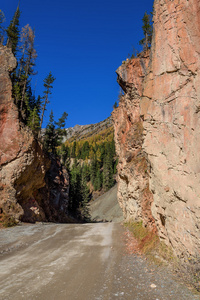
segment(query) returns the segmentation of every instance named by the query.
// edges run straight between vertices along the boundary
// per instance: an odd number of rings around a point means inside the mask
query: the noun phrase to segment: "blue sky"
[[[75,0],[71,1],[65,0],[35,0],[33,1],[21,0],[20,5],[21,14],[20,23],[20,28],[28,24],[35,29],[36,36],[35,44],[38,55],[35,70],[39,73],[32,80],[32,85],[36,87],[36,94],[42,94],[43,88],[43,79],[47,76],[50,70],[56,79],[53,85],[53,90],[43,126],[48,122],[50,110],[53,110],[55,119],[58,119],[65,110],[69,114],[66,127],[73,126],[77,124],[81,125],[95,123],[101,121],[110,116],[113,105],[118,96],[119,91],[119,87],[116,81],[117,77],[115,71],[128,56],[129,52],[131,55],[133,47],[140,49],[138,41],[143,38],[142,25],[142,18],[145,12],[152,12],[153,0],[140,0],[142,1],[126,0],[122,1],[116,0],[103,0],[99,1],[91,0]],[[6,19],[5,27],[7,27],[16,9],[18,0],[7,0],[2,2],[0,8],[4,12]]]

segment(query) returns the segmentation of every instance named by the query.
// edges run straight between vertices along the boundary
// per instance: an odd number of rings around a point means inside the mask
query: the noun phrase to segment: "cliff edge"
[[[142,95],[142,84],[147,71],[147,69],[149,62],[149,52],[134,59],[127,61],[118,68],[117,72],[118,78],[118,82],[124,91],[124,95],[120,99],[119,107],[115,109],[112,114],[114,122],[116,148],[116,152],[119,156],[118,169],[118,197],[119,203],[123,211],[125,221],[133,220],[138,221],[143,220],[144,225],[152,229],[156,229],[154,220],[151,211],[151,207],[153,199],[152,194],[149,189],[149,181],[148,174],[149,166],[146,154],[142,149],[143,137],[143,123],[140,117],[140,103]]]
[[[153,39],[149,62],[143,53],[137,58],[128,61],[117,70],[118,80],[125,93],[118,107],[113,113],[117,150],[119,157],[118,197],[126,219],[143,220],[144,224],[154,223],[161,239],[164,239],[167,244],[171,244],[177,256],[199,257],[200,241],[200,202],[199,198],[200,190],[200,174],[199,170],[200,152],[200,140],[199,136],[200,126],[199,113],[200,109],[200,4],[198,0],[187,1],[183,0],[155,0],[154,5],[154,22]],[[148,187],[148,205],[144,208],[142,195]],[[143,168],[139,168],[133,161],[143,159]],[[145,212],[148,217],[144,218]]]
[[[68,175],[66,171],[62,166],[59,161],[49,158],[44,152],[40,143],[34,137],[31,131],[19,121],[17,108],[12,97],[12,83],[10,78],[10,74],[16,66],[16,61],[10,49],[4,46],[0,46],[0,214],[12,217],[17,221],[21,220],[26,222],[45,221],[57,221],[62,222],[68,220],[67,214],[68,210],[68,194],[69,184]]]

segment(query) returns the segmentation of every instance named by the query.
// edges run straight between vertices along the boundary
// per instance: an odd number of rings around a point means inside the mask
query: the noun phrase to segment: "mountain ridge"
[[[65,128],[67,136],[65,137],[63,142],[67,141],[71,139],[71,141],[75,140],[77,141],[82,139],[86,137],[89,137],[93,135],[97,134],[101,131],[105,129],[113,126],[112,119],[112,117],[110,116],[104,120],[97,123],[85,125],[78,125],[78,124],[73,127]]]

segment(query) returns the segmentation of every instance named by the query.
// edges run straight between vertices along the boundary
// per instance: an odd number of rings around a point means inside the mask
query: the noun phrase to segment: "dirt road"
[[[17,300],[22,299],[33,300],[31,299],[50,300],[107,300],[111,299],[158,300],[168,300],[199,299],[198,296],[194,296],[186,287],[175,281],[171,274],[170,275],[164,270],[150,266],[142,257],[127,254],[125,250],[124,235],[124,229],[120,224],[114,223],[97,223],[95,224],[62,224],[47,224],[25,225],[0,231],[0,299],[4,300],[11,299]]]

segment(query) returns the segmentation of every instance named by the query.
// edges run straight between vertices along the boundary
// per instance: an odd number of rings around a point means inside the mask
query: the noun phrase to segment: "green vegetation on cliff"
[[[153,31],[152,22],[152,13],[148,15],[146,11],[145,13],[142,20],[143,22],[143,26],[142,26],[144,37],[143,39],[139,41],[139,44],[143,46],[144,51],[146,51],[151,47],[152,35]]]

